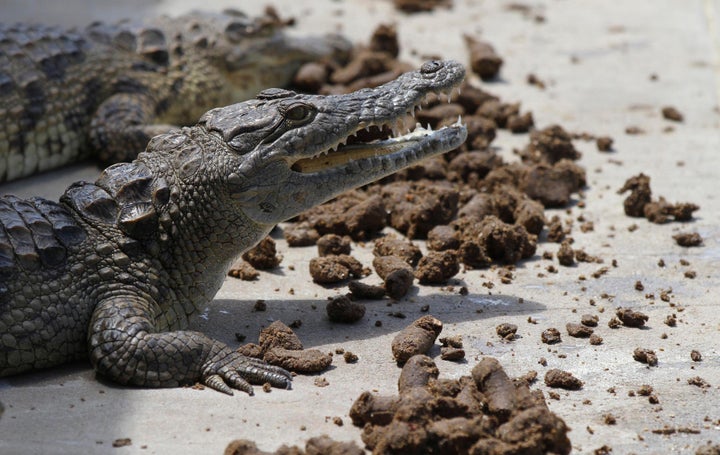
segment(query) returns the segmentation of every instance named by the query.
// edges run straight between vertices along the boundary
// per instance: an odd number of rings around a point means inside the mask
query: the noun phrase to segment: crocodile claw
[[[261,360],[243,355],[226,348],[216,355],[205,367],[202,382],[206,386],[229,395],[233,395],[233,389],[242,391],[250,395],[254,395],[252,384],[261,384],[268,383],[277,388],[291,389],[292,381],[292,374],[284,369],[267,363]]]

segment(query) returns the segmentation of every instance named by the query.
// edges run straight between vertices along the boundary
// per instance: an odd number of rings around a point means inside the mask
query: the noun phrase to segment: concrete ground
[[[328,289],[311,283],[307,262],[317,254],[314,248],[288,248],[279,235],[277,239],[284,260],[279,268],[250,283],[229,278],[213,303],[195,323],[195,328],[235,346],[236,331],[253,338],[272,320],[304,322],[296,331],[307,347],[352,350],[361,359],[354,365],[337,358],[332,368],[321,375],[330,385],[317,387],[314,376],[297,376],[292,390],[229,397],[212,391],[187,389],[151,390],[120,387],[96,378],[86,362],[1,380],[0,453],[220,453],[233,438],[251,438],[267,451],[325,433],[336,439],[361,441],[347,414],[354,399],[365,389],[393,395],[399,371],[391,357],[390,340],[399,330],[419,315],[423,304],[445,324],[444,335],[463,335],[467,353],[467,363],[437,362],[443,377],[468,375],[476,359],[487,354],[498,358],[512,377],[536,369],[541,379],[549,367],[568,370],[586,382],[581,391],[559,393],[559,399],[547,402],[572,428],[570,435],[576,453],[589,453],[606,444],[616,453],[690,453],[709,440],[720,444],[720,318],[716,291],[720,284],[720,200],[716,194],[720,163],[720,0],[553,1],[525,2],[525,12],[509,7],[521,3],[456,0],[454,9],[410,16],[397,13],[388,0],[306,1],[274,0],[281,13],[298,18],[297,32],[340,31],[357,41],[365,41],[379,22],[398,23],[404,59],[417,63],[430,54],[467,61],[462,32],[482,34],[505,59],[501,80],[483,87],[509,101],[521,101],[523,110],[531,110],[539,127],[560,123],[566,130],[614,137],[614,153],[599,153],[592,142],[576,141],[590,183],[583,196],[585,206],[552,213],[575,221],[575,245],[618,265],[599,278],[591,278],[599,264],[584,264],[548,273],[550,261],[539,259],[543,251],[557,252],[557,244],[541,243],[536,257],[518,266],[513,284],[502,284],[493,270],[461,272],[454,291],[439,287],[416,287],[408,298],[389,306],[384,302],[369,303],[365,319],[351,326],[331,324],[324,315],[325,298],[346,292],[346,288]],[[100,18],[149,15],[208,5],[196,0],[151,3],[78,0],[60,2],[12,0],[1,5],[2,20],[42,20],[72,24]],[[702,206],[693,223],[657,225],[624,216],[619,189],[627,178],[642,172],[652,177],[652,191],[673,201],[691,201]],[[0,192],[57,197],[69,182],[97,175],[94,165],[82,165],[0,187]],[[550,348],[540,342],[540,333],[549,327],[563,328],[586,312],[599,315],[602,346],[563,335],[563,342]],[[608,329],[607,323],[617,306],[629,306],[650,315],[647,329]],[[510,161],[513,148],[527,144],[527,136],[500,135],[494,143]],[[684,231],[699,232],[705,240],[701,248],[681,248],[671,236]],[[512,342],[501,342],[494,328],[503,321],[518,324],[520,338]],[[660,364],[652,369],[632,359],[635,347],[654,349]],[[628,397],[643,384],[652,385],[660,403],[651,405],[646,397]],[[684,123],[663,120],[660,109],[670,104],[685,115]],[[354,254],[368,266],[372,260],[369,248],[355,245]],[[533,72],[548,85],[544,91],[526,83],[526,75]],[[712,387],[704,389],[686,383],[690,377],[702,376]],[[112,450],[113,440],[130,437],[132,445]],[[578,218],[594,222],[594,230],[581,233]],[[266,312],[251,311],[257,298],[267,301]],[[261,2],[245,2],[248,13],[262,10]],[[662,323],[673,312],[678,318],[677,328]],[[627,135],[627,126],[641,127],[646,134]],[[703,362],[691,362],[690,351],[701,351]],[[667,436],[653,432],[667,427],[681,430]],[[616,425],[604,424],[604,414],[616,416]],[[404,312],[408,319],[389,317],[391,310]],[[470,295],[458,295],[457,285],[466,285]],[[238,2],[223,1],[212,4],[239,7]],[[669,290],[669,302],[659,299],[662,290]],[[481,285],[488,280],[496,284],[491,291]],[[333,424],[334,416],[342,417],[345,426]],[[695,279],[684,277],[687,270],[698,272]],[[533,387],[549,391],[540,379]],[[541,356],[547,358],[547,367],[537,364]],[[638,279],[646,290],[635,290]]]

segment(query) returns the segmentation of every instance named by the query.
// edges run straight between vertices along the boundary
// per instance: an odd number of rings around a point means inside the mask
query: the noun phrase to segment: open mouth
[[[409,148],[413,145],[420,145],[436,135],[440,135],[448,128],[460,126],[460,118],[458,122],[450,127],[444,127],[436,131],[424,128],[418,123],[413,131],[403,135],[374,140],[370,142],[355,142],[345,145],[340,145],[336,148],[313,158],[300,159],[292,165],[292,170],[302,173],[312,173],[342,166],[354,161],[393,154]]]
[[[457,128],[461,126],[461,118],[456,124],[433,131],[430,127],[426,128],[417,123],[411,131],[406,126],[407,120],[413,120],[415,112],[420,106],[416,105],[409,109],[406,115],[383,123],[368,125],[360,125],[356,131],[327,150],[319,153],[313,157],[300,159],[291,165],[291,169],[296,172],[308,174],[344,166],[353,162],[396,154],[403,155],[404,151],[412,149],[416,151],[423,148],[424,144],[429,144],[433,138],[443,136],[449,128]],[[452,88],[445,95],[450,102]],[[399,135],[401,131],[406,134]]]

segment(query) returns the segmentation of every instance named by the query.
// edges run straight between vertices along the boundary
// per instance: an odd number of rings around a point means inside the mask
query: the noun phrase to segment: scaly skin
[[[88,356],[96,371],[117,382],[150,387],[173,387],[198,381],[229,394],[235,388],[252,394],[251,383],[269,382],[277,387],[289,387],[291,378],[286,371],[243,356],[201,333],[186,331],[188,318],[209,304],[220,287],[232,262],[268,234],[274,225],[350,189],[366,184],[426,158],[458,147],[466,138],[466,128],[459,124],[433,132],[420,128],[404,136],[367,144],[340,145],[361,129],[372,126],[397,126],[429,93],[448,92],[461,82],[465,71],[459,63],[434,61],[381,87],[335,96],[302,95],[280,89],[263,90],[256,99],[207,112],[196,125],[155,137],[134,162],[112,165],[93,183],[80,182],[69,187],[58,203],[40,199],[25,201],[9,196],[0,201],[0,377],[54,365]]]
[[[104,163],[132,160],[144,150],[150,138],[178,126],[193,124],[207,109],[249,99],[262,89],[287,85],[301,64],[323,58],[340,57],[349,51],[350,45],[340,37],[292,38],[283,33],[284,25],[270,17],[251,19],[230,10],[222,14],[192,13],[174,18],[160,17],[142,26],[94,24],[80,32],[35,25],[0,25],[0,182],[12,180],[80,160],[95,152]]]

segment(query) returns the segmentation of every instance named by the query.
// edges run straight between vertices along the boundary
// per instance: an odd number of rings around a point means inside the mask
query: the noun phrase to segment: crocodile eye
[[[425,62],[421,67],[420,70],[421,73],[426,74],[431,74],[436,72],[441,68],[443,67],[442,62],[435,60]]]
[[[301,104],[295,104],[287,109],[284,114],[285,118],[293,122],[301,122],[309,120],[313,116],[314,111],[310,109],[307,105]]]

